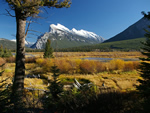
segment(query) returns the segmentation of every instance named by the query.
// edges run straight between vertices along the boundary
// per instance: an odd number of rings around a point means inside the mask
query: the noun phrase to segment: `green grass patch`
[[[65,85],[69,84],[73,84],[74,82],[74,78],[61,78],[61,83]],[[80,79],[77,79],[80,84],[83,84],[90,83],[90,80],[82,78],[78,78]]]

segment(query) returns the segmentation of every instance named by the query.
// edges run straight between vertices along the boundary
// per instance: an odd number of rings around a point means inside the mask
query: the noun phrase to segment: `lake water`
[[[100,61],[105,62],[115,59],[120,59],[126,61],[139,61],[139,59],[137,58],[102,58],[92,57],[88,57],[86,58],[82,58],[83,60],[87,60],[85,59],[90,60],[96,60]]]
[[[29,58],[35,57],[35,56],[31,54],[26,53],[24,54],[29,56]],[[17,53],[13,53],[11,54],[15,56],[16,54]]]

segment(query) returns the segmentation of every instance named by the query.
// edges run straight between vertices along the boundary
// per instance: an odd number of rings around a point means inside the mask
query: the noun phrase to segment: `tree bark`
[[[16,60],[15,73],[13,85],[13,89],[12,96],[13,94],[14,107],[16,113],[21,107],[20,105],[23,99],[24,82],[25,70],[25,32],[26,22],[26,18],[23,18],[21,14],[21,12],[17,11],[15,11],[16,17],[16,24],[17,28],[16,33],[16,41],[17,45],[16,56]]]

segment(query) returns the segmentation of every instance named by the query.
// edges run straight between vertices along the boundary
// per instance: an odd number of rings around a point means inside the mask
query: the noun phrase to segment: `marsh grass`
[[[102,90],[98,93],[90,93],[89,91],[85,91],[78,92],[77,90],[73,90],[73,92],[66,93],[70,90],[64,90],[67,91],[62,93],[60,103],[55,104],[61,108],[56,112],[71,113],[93,113],[91,112],[98,113],[102,112],[111,113],[123,113],[125,112],[132,113],[136,111],[134,107],[136,106],[139,111],[141,110],[140,105],[138,102],[140,100],[137,94],[138,94],[136,90],[136,85],[140,85],[137,80],[140,78],[141,79],[137,70],[138,68],[139,62],[130,62],[132,61],[127,62],[119,60],[114,61],[105,63],[101,62],[84,60],[78,59],[79,58],[88,57],[86,56],[92,57],[90,56],[99,57],[104,57],[113,58],[111,57],[119,58],[117,57],[134,58],[141,55],[137,52],[120,52],[122,53],[114,52],[107,52],[109,53],[101,52],[102,53],[97,52],[81,53],[82,52],[70,53],[63,53],[59,52],[61,53],[57,53],[57,57],[54,59],[49,59],[37,58],[29,61],[26,65],[26,74],[39,74],[40,72],[41,77],[40,79],[34,78],[25,78],[25,87],[29,87],[34,89],[47,90],[47,83],[45,79],[52,79],[52,73],[50,72],[50,68],[55,62],[61,70],[61,74],[59,78],[62,81],[63,85],[71,84],[75,81],[72,80],[75,78],[82,84],[87,83],[91,83],[98,87],[102,87],[103,82],[105,85],[103,89],[107,90]],[[37,112],[44,111],[42,104],[41,96],[43,95],[43,91],[39,94],[38,90],[34,92],[32,91],[25,90],[26,98],[25,96],[26,106],[28,108],[31,108],[27,111]],[[6,66],[4,67],[6,70],[0,78],[0,81],[6,79],[4,78],[11,77],[7,82],[12,84],[13,74],[14,76],[15,63],[6,63]],[[35,55],[39,56],[43,53],[35,53]],[[0,61],[7,61],[4,59],[0,59]],[[55,103],[52,98],[51,103]]]
[[[95,72],[89,73],[90,72],[83,73],[83,70],[81,74],[81,69],[80,64],[84,63],[86,62],[87,64],[85,66],[89,64],[87,63],[92,63],[89,61],[83,61],[80,59],[63,59],[65,58],[57,59],[58,60],[51,59],[49,60],[40,58],[40,59],[35,60],[38,62],[36,63],[26,63],[26,75],[29,74],[39,74],[41,75],[41,79],[36,79],[26,78],[25,81],[25,87],[31,87],[29,84],[31,83],[32,85],[38,88],[46,87],[47,84],[45,80],[43,79],[48,78],[50,79],[52,74],[51,74],[50,69],[51,65],[53,65],[55,60],[57,64],[58,62],[60,70],[62,74],[60,75],[60,79],[64,81],[64,85],[66,83],[72,84],[73,82],[71,81],[75,78],[79,80],[83,79],[86,80],[87,80],[92,83],[101,87],[104,82],[106,87],[113,87],[117,89],[123,90],[132,89],[136,90],[135,87],[135,85],[139,85],[139,82],[138,84],[137,79],[142,79],[139,75],[138,71],[136,71],[136,69],[128,71],[123,71],[119,69],[120,70],[110,70],[105,67],[106,66],[108,66],[108,61],[107,63],[99,62],[92,61],[93,65],[91,68],[95,67],[95,70],[91,69]],[[6,71],[3,75],[4,78],[9,76],[12,80],[14,74],[15,64],[13,63],[6,63],[6,68],[5,66]],[[134,62],[130,64],[132,64],[133,67],[135,64],[135,62]],[[121,61],[122,64],[122,62],[125,64],[128,62]],[[63,62],[67,63],[67,65],[63,64]],[[101,70],[102,71],[97,71],[97,69]],[[88,68],[90,71],[90,66]],[[123,68],[121,67],[121,69],[125,69]],[[82,65],[83,67],[81,68],[85,67]],[[61,71],[62,68],[63,71]],[[138,63],[137,61],[137,63],[136,66]],[[68,69],[66,68],[69,67]]]
[[[110,58],[138,58],[142,56],[144,56],[139,52],[122,52],[116,51],[118,52],[54,52],[54,55],[57,59],[57,57],[61,58],[61,57],[65,58],[69,57],[69,58],[73,57],[71,58],[75,57],[73,58],[77,57],[75,58],[91,57],[95,57]],[[28,52],[28,54],[31,54],[37,57],[41,57],[42,59],[43,55],[44,52]]]
[[[138,61],[124,61],[120,59],[111,60],[110,62],[104,62],[89,60],[73,59],[66,58],[54,59],[48,59],[38,58],[40,59],[36,59],[36,64],[37,64],[41,67],[43,73],[44,72],[50,72],[50,67],[54,65],[54,64],[57,65],[60,70],[60,73],[71,74],[94,74],[107,71],[110,72],[114,73],[114,72],[118,73],[128,71],[133,71],[138,69],[139,67],[140,62]]]

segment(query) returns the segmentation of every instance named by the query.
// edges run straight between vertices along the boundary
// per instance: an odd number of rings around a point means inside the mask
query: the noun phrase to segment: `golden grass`
[[[113,87],[117,89],[124,90],[136,90],[136,85],[140,84],[136,81],[139,79],[142,79],[137,71],[135,70],[130,71],[127,67],[137,66],[137,64],[136,63],[126,62],[126,63],[120,60],[117,61],[113,61],[110,63],[111,65],[112,66],[108,65],[108,68],[117,68],[117,70],[110,71],[104,72],[89,74],[78,74],[72,71],[71,73],[66,74],[62,74],[60,75],[60,79],[64,79],[68,78],[71,79],[75,78],[80,79],[86,79],[90,81],[94,84],[100,86],[102,86],[103,81],[106,87]],[[56,52],[58,53],[54,53],[55,59],[51,62],[44,59],[38,59],[38,62],[36,63],[26,63],[26,75],[28,74],[41,73],[41,76],[43,72],[42,71],[43,66],[45,66],[44,68],[48,70],[50,70],[50,65],[51,67],[54,63],[55,62],[59,63],[59,68],[62,68],[62,70],[69,68],[69,66],[70,66],[74,67],[69,69],[73,69],[77,68],[76,72],[80,72],[79,65],[82,61],[76,58],[90,57],[94,57],[113,58],[134,58],[143,57],[140,52]],[[43,80],[34,78],[34,79],[29,78],[25,78],[25,87],[32,87],[41,89],[45,89],[47,87]],[[6,77],[10,77],[12,78],[6,82],[11,83],[14,75],[15,69],[15,63],[6,63],[4,69],[5,69],[5,73],[4,71],[3,76],[0,77],[0,80],[5,79]],[[27,54],[32,54],[38,57],[42,57],[43,56],[43,52],[34,52],[36,53],[34,53],[32,52]],[[98,69],[99,66],[101,69],[105,67],[106,68],[104,63],[100,64],[101,65],[95,64],[98,66],[94,68],[97,69]],[[43,76],[48,76],[50,79],[52,74],[47,72],[44,72]],[[93,69],[85,66],[88,65],[89,61],[88,61],[83,65],[81,66],[85,67],[84,66],[88,69]],[[125,72],[119,71],[123,69],[126,68],[127,72]],[[63,63],[63,59],[64,60],[66,64],[61,64]],[[3,59],[1,59],[1,61],[6,61]],[[72,59],[72,62],[68,60]],[[123,62],[124,64],[125,67],[123,67]],[[95,65],[94,63],[93,67]],[[45,64],[46,62],[46,66]]]
[[[65,57],[63,58],[70,57],[68,58],[73,57],[80,57],[78,58],[83,57],[81,58],[86,57],[95,57],[110,58],[136,58],[143,57],[143,55],[139,52],[54,52],[54,56],[57,57]],[[43,57],[44,52],[29,52],[26,54],[31,54],[36,56],[37,57]]]
[[[110,58],[138,58],[142,56],[143,55],[139,52],[54,52],[54,56],[57,57],[95,57]]]
[[[91,83],[92,83],[96,85],[101,87],[103,82],[105,85],[105,87],[112,87],[116,89],[123,90],[130,90],[128,89],[136,90],[136,85],[138,85],[140,84],[136,81],[140,78],[138,73],[134,74],[134,73],[127,74],[127,73],[116,74],[104,73],[101,73],[93,75],[87,74],[88,75],[76,74],[72,75],[66,74],[68,75],[64,74],[60,75],[60,80],[63,79],[72,79],[76,78],[77,79],[83,79],[91,81]],[[25,78],[25,85],[23,86],[28,87],[39,89],[47,89],[47,84],[43,82],[45,81],[43,79],[31,78]],[[46,77],[47,75],[50,79],[52,74],[51,73],[47,73],[48,74],[45,74]],[[1,78],[0,76],[0,80],[4,80],[4,79],[9,76],[2,76]],[[6,82],[8,83],[12,83],[12,77]]]
[[[80,79],[85,79],[90,81],[94,84],[100,86],[102,86],[103,81],[106,87],[112,87],[121,90],[136,90],[136,85],[140,84],[136,81],[139,79],[141,79],[141,78],[138,72],[135,70],[136,71],[124,72],[118,72],[120,73],[114,72],[103,72],[95,74],[61,74],[59,78],[62,79],[75,79],[73,78]],[[40,89],[46,89],[47,85],[44,81],[45,80],[34,78],[25,78],[25,87],[30,87]],[[3,74],[4,75],[0,77],[0,80],[4,79],[8,77],[12,77],[6,82],[11,83],[12,83],[12,79],[14,74],[15,64],[13,63],[8,63],[10,64],[6,64],[5,71]],[[33,62],[32,64],[26,64],[26,74],[30,74],[31,72],[31,70],[35,70],[35,72],[39,70],[41,68],[36,66]],[[52,73],[44,73],[46,74],[41,74],[41,75],[51,78]],[[11,70],[11,72],[9,71],[7,70]]]
[[[75,78],[78,79],[86,79],[90,81],[94,84],[100,86],[102,86],[102,83],[104,83],[106,87],[111,87],[121,90],[134,89],[134,90],[136,89],[136,85],[140,85],[139,84],[137,81],[139,78],[139,73],[135,71],[134,72],[124,73],[118,74],[114,74],[106,72],[92,75],[90,74],[85,75],[79,74],[71,75],[67,74],[69,75],[64,74],[60,75],[60,79],[66,78],[71,79]]]

